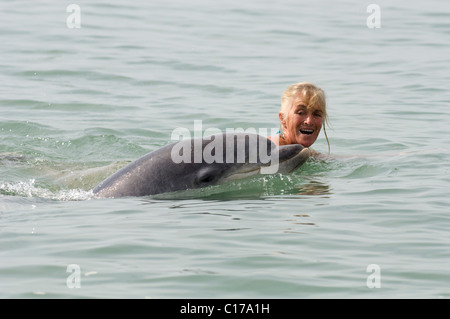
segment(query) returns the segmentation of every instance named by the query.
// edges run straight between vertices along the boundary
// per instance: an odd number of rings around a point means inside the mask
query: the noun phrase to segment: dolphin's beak
[[[278,149],[278,159],[266,164],[258,163],[260,164],[248,164],[240,167],[230,175],[224,178],[223,182],[245,178],[257,174],[287,174],[296,170],[307,161],[311,154],[310,148],[305,148],[300,145],[296,144],[292,145],[283,146]]]
[[[311,155],[311,152],[309,148],[303,148],[301,151],[292,157],[287,159],[283,161],[280,158],[280,167],[278,173],[285,174],[293,172],[305,163]]]

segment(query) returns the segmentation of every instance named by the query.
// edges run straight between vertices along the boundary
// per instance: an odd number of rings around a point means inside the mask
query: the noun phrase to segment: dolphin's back
[[[93,193],[101,197],[114,197],[137,196],[142,196],[160,193],[161,183],[160,185],[157,181],[161,179],[161,173],[163,169],[160,165],[167,165],[166,161],[171,159],[167,155],[174,144],[172,144],[149,153],[122,168],[114,174],[109,177],[93,189]]]

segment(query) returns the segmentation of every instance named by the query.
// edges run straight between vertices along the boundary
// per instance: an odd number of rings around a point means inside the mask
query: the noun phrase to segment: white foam
[[[0,193],[2,194],[27,197],[31,198],[35,197],[54,200],[65,201],[76,201],[87,200],[91,199],[93,196],[92,190],[88,191],[80,189],[68,189],[55,191],[37,186],[35,184],[35,179],[29,179],[31,180],[18,182],[16,183],[0,182]]]

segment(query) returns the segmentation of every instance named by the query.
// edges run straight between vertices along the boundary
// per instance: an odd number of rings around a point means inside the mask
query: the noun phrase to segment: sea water
[[[359,1],[177,1],[78,1],[72,6],[59,1],[5,2],[0,3],[0,298],[446,298],[450,298],[449,135],[450,5],[445,2],[378,1],[375,6]],[[201,121],[204,129],[251,128],[277,129],[281,94],[291,83],[310,81],[326,91],[331,126],[326,127],[332,150],[329,157],[313,158],[291,175],[264,175],[208,188],[140,198],[93,199],[91,189],[126,164],[169,143],[176,127],[193,130],[195,121]],[[329,151],[323,132],[312,148],[326,155]]]

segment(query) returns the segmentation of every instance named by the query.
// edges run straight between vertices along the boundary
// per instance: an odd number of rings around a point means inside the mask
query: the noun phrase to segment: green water
[[[1,3],[0,28],[0,241],[0,297],[7,298],[450,298],[449,193],[449,56],[450,6],[442,2],[412,3],[407,1],[381,2],[381,28],[367,28],[367,6],[357,1],[333,2],[279,1],[275,2],[233,1],[217,4],[204,1],[134,2],[78,1],[81,11],[81,29],[68,29],[66,5],[47,1]],[[322,87],[327,95],[331,126],[327,130],[331,145],[331,157],[310,160],[293,174],[256,177],[208,188],[140,198],[92,199],[91,188],[129,162],[170,142],[173,130],[179,126],[193,131],[195,121],[202,120],[203,129],[213,128],[277,128],[281,93],[289,84],[308,80]],[[71,287],[69,264],[80,268],[80,288]],[[379,288],[371,288],[373,271],[367,270],[372,263],[378,266]],[[327,154],[327,144],[322,133],[313,148]]]

